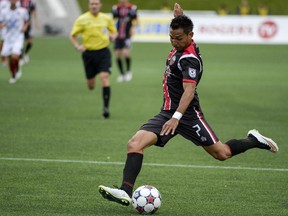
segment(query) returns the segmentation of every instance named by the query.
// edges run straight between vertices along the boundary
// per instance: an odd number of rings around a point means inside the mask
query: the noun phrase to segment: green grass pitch
[[[111,79],[112,92],[111,107],[111,119],[106,120],[101,117],[102,104],[100,83],[98,79],[96,91],[89,91],[86,86],[80,54],[75,51],[67,38],[36,38],[34,47],[31,52],[31,62],[23,67],[23,77],[14,86],[8,83],[9,73],[7,68],[0,68],[0,216],[38,215],[45,216],[55,215],[60,216],[98,216],[139,215],[130,207],[123,207],[105,200],[100,195],[96,189],[99,184],[110,186],[121,184],[123,164],[126,158],[126,142],[143,123],[159,111],[162,101],[162,78],[165,61],[171,47],[169,43],[133,43],[133,67],[134,77],[130,83],[116,83],[118,72],[114,63]],[[182,215],[205,216],[210,215],[217,216],[230,215],[237,216],[250,215],[254,216],[288,215],[288,132],[288,69],[287,65],[288,53],[288,45],[227,45],[199,44],[204,62],[204,73],[198,89],[204,113],[220,139],[224,142],[231,138],[244,138],[248,130],[255,128],[267,136],[271,137],[279,144],[280,152],[276,154],[261,150],[254,149],[224,162],[216,161],[200,148],[181,137],[174,138],[164,149],[153,147],[146,149],[143,168],[138,178],[135,188],[144,184],[150,184],[158,188],[163,197],[162,207],[155,215],[170,216]]]

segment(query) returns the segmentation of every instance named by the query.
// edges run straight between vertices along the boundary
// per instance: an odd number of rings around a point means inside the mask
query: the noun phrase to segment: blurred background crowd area
[[[154,19],[153,24],[145,22],[141,29],[149,28],[157,28],[165,25],[162,23],[156,22],[158,18],[168,17],[172,16],[172,12],[175,2],[179,3],[187,14],[199,17],[202,16],[225,16],[233,19],[237,15],[246,15],[246,17],[260,17],[259,15],[265,16],[270,15],[274,17],[281,17],[283,18],[288,15],[288,0],[130,0],[130,3],[137,5],[139,13],[139,17],[143,18],[145,14],[147,19],[152,14]],[[40,28],[34,28],[34,35],[61,35],[66,36],[70,34],[71,28],[76,18],[82,13],[88,11],[88,6],[89,0],[36,0],[38,21]],[[118,3],[118,0],[102,0],[102,12],[111,14],[112,6]]]
[[[138,6],[138,10],[160,10],[167,11],[172,10],[175,2],[179,3],[185,10],[201,11],[205,10],[212,11],[220,15],[288,15],[288,0],[200,0],[180,0],[176,1],[170,0],[130,0],[131,4],[132,3]],[[118,0],[102,0],[103,5],[102,10],[104,12],[111,12],[112,5],[116,4]],[[78,0],[80,8],[84,11],[88,10],[87,0]]]

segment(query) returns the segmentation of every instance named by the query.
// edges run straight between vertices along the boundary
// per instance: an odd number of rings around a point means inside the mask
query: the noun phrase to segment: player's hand
[[[179,4],[177,3],[175,3],[174,8],[174,17],[177,17],[183,15],[183,10]]]
[[[84,46],[82,45],[76,45],[75,49],[76,48],[79,52],[84,52],[86,50]]]
[[[175,118],[172,118],[166,122],[162,127],[162,129],[160,133],[161,136],[165,135],[169,135],[170,134],[174,135],[174,134],[179,123],[179,120]]]
[[[6,25],[4,23],[0,23],[0,29],[3,29]]]
[[[115,34],[109,34],[109,39],[111,42],[115,42],[115,41],[117,37],[117,33],[113,33]]]

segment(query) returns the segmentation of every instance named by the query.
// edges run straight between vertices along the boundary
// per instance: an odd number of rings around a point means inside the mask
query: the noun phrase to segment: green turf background
[[[39,215],[75,216],[84,215],[114,216],[121,215],[138,215],[131,207],[125,208],[103,200],[97,190],[99,184],[111,185],[121,183],[123,164],[95,164],[86,161],[115,162],[124,163],[126,156],[126,143],[142,123],[158,112],[162,102],[162,76],[165,60],[171,47],[169,43],[133,43],[133,68],[134,76],[132,82],[120,84],[116,82],[117,70],[114,63],[111,81],[112,90],[111,111],[111,119],[105,121],[101,116],[102,105],[100,82],[95,91],[89,91],[86,86],[80,55],[75,51],[67,38],[36,38],[34,47],[31,52],[31,62],[23,67],[23,77],[15,86],[8,83],[9,73],[7,68],[0,68],[0,216]],[[288,107],[287,96],[288,90],[287,45],[226,45],[200,44],[204,63],[204,74],[198,89],[203,109],[209,122],[223,142],[231,138],[244,138],[249,129],[256,128],[266,135],[272,137],[279,144],[280,152],[275,154],[255,149],[224,162],[216,161],[200,148],[177,136],[163,149],[152,147],[146,150],[143,168],[136,185],[149,184],[156,186],[163,195],[163,204],[157,215],[173,216],[177,215],[216,216],[270,215],[284,216],[288,215],[288,159],[287,150]],[[151,166],[151,163],[210,166],[214,168],[172,167]],[[53,161],[10,160],[6,158],[49,159]],[[269,168],[273,170],[256,170],[236,169],[240,167]],[[218,166],[233,167],[228,169],[215,168]],[[279,171],[272,169],[284,169]]]
[[[228,9],[231,14],[236,14],[236,8],[242,0],[180,0],[176,1],[168,0],[172,10],[175,2],[180,4],[184,10],[212,10],[216,11],[221,4],[224,3],[226,4]],[[261,2],[265,3],[270,9],[272,15],[288,15],[288,5],[286,0],[248,0],[249,4],[252,10],[252,14],[256,14],[256,10],[258,6]],[[131,3],[136,4],[139,10],[159,10],[164,1],[165,0],[130,0]],[[118,2],[117,0],[102,0],[103,6],[102,8],[104,12],[111,12],[112,5]],[[83,11],[86,11],[88,8],[88,0],[78,0],[78,2]]]

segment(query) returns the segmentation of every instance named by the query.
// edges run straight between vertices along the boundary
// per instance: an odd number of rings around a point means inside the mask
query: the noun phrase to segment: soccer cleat
[[[108,108],[104,107],[103,109],[103,113],[102,114],[105,119],[109,118],[110,117],[110,113]]]
[[[133,72],[129,71],[125,74],[125,81],[131,81],[132,79],[132,73]]]
[[[118,83],[125,81],[125,76],[123,75],[119,75],[117,78],[117,82],[120,82]]]
[[[113,201],[125,206],[129,206],[132,200],[131,199],[127,193],[124,190],[115,188],[111,188],[101,185],[98,188],[100,193],[103,197],[104,198],[110,201]]]
[[[30,58],[28,54],[25,54],[23,57],[23,59],[26,65],[27,64],[30,62]]]
[[[22,73],[20,69],[16,74],[15,76],[16,80],[20,79],[22,75]]]
[[[270,138],[266,137],[262,135],[255,129],[251,130],[250,130],[247,135],[248,137],[251,136],[257,139],[260,145],[258,146],[261,148],[269,150],[274,153],[278,152],[279,150],[279,149],[276,143]]]
[[[9,80],[10,85],[11,84],[15,84],[17,80],[16,79],[16,78],[11,77]]]
[[[29,63],[30,59],[29,55],[27,54],[25,54],[20,60],[19,64],[21,65],[19,66],[23,66],[25,64]]]

